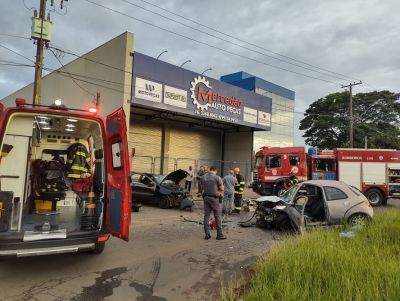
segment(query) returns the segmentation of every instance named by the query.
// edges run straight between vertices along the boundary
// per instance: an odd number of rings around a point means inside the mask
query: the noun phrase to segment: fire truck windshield
[[[256,159],[255,163],[255,167],[254,167],[256,171],[261,167],[262,167],[263,162],[263,158],[265,157],[261,156],[257,156]]]

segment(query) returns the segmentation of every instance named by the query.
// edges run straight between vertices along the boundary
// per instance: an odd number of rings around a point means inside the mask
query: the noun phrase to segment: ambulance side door
[[[129,237],[129,229],[131,218],[131,199],[130,176],[130,171],[126,123],[124,111],[121,108],[106,117],[106,144],[105,142],[107,190],[106,193],[107,200],[106,209],[106,230],[112,235],[128,241]]]

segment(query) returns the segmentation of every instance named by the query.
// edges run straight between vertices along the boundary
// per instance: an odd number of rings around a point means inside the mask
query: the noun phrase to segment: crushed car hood
[[[256,201],[259,202],[267,202],[276,203],[283,202],[282,199],[276,196],[262,196],[264,197],[257,198]]]
[[[187,172],[181,169],[179,169],[169,174],[162,180],[160,184],[167,180],[173,181],[175,184],[179,185],[179,182],[184,179],[187,175]]]

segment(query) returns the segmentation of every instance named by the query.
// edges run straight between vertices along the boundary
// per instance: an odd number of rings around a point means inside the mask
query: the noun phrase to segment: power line
[[[66,72],[67,73],[71,76],[72,81],[82,90],[87,93],[95,97],[97,96],[81,86],[69,73],[67,69],[63,64],[59,58],[57,56],[52,49],[49,49],[50,51],[54,56],[60,64],[62,67]]]
[[[32,39],[24,36],[16,35],[12,34],[0,33],[0,36],[3,36],[10,37],[23,39],[30,40]]]
[[[233,45],[244,49],[279,61],[301,68],[327,76],[342,80],[347,80],[350,78],[346,77],[333,75],[323,72],[315,70],[314,69],[290,62],[286,60],[269,55],[263,52],[258,51],[250,48],[228,40],[209,33],[207,32],[186,24],[151,10],[126,0],[120,0],[130,5],[141,9],[161,17],[191,29],[220,40]]]
[[[79,55],[72,52],[71,51],[63,50],[59,48],[52,46],[47,47],[50,49],[52,49],[68,54],[74,56],[78,58],[84,59],[84,60],[99,64],[100,65],[116,70],[126,73],[131,74],[132,76],[132,72],[126,70],[110,65],[106,64],[102,62],[91,59],[84,57],[79,56]],[[85,1],[87,0],[83,0]]]
[[[0,47],[1,47],[9,51],[14,53],[15,54],[28,60],[31,62],[36,64],[35,61],[34,61],[31,59],[11,49],[1,44],[0,43]]]
[[[145,24],[164,31],[183,38],[190,40],[199,44],[205,45],[211,48],[213,48],[232,55],[245,59],[264,65],[285,71],[295,74],[310,78],[328,83],[336,85],[340,85],[337,83],[329,80],[316,77],[295,71],[277,66],[255,59],[241,54],[236,53],[202,41],[197,40],[188,36],[184,35],[151,23],[147,21],[143,20],[113,9],[90,0],[82,0],[84,1],[113,12],[124,16]]]
[[[162,7],[148,1],[143,0],[139,0],[147,4],[169,13],[183,19],[191,22],[218,33],[246,44],[250,45],[268,52],[288,59],[297,62],[301,63],[307,66],[341,76],[348,79],[356,79],[340,73],[339,73],[322,68],[294,58],[290,57],[260,46],[256,44],[249,42],[234,36],[221,31],[211,27],[203,24],[194,20],[178,14],[172,11],[166,9]],[[121,0],[127,2],[129,1]]]

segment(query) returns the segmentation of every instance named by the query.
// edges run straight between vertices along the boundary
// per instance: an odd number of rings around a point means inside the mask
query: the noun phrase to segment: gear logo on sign
[[[196,92],[195,94],[196,89],[199,84],[202,84],[209,89],[213,88],[211,87],[209,82],[205,77],[199,76],[197,77],[195,77],[193,81],[191,83],[191,89],[190,87],[192,103],[198,108],[196,109],[202,110],[200,111],[208,110],[208,108],[212,105],[208,102],[204,103],[200,103],[196,96]]]

